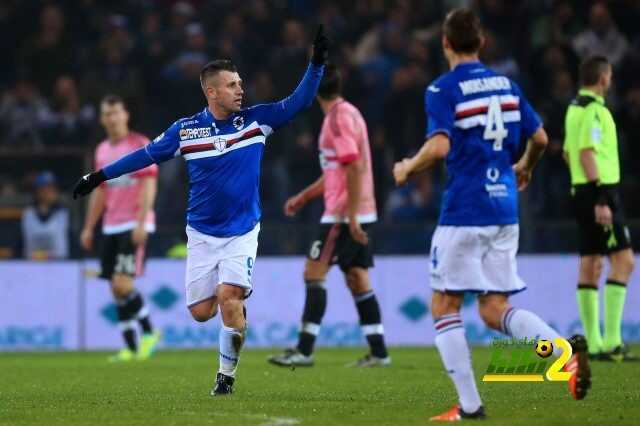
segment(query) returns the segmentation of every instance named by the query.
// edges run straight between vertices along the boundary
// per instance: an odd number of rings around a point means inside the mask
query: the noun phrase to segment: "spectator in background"
[[[51,122],[51,132],[52,143],[58,144],[79,145],[85,144],[88,140],[95,121],[95,110],[93,106],[82,102],[79,96],[75,80],[71,77],[66,75],[58,78],[54,87],[53,100],[53,110]]]
[[[306,68],[308,61],[308,54],[307,35],[303,25],[299,20],[289,19],[284,24],[281,31],[281,39],[279,44],[275,49],[270,66],[270,70],[274,76],[279,77],[274,80],[277,93],[286,93],[291,90],[292,83],[297,81],[298,75]]]
[[[34,260],[63,259],[69,256],[69,210],[61,204],[55,176],[50,172],[46,171],[37,176],[34,183],[35,191],[33,204],[24,210],[21,223],[24,258]]]
[[[143,80],[146,109],[147,115],[154,118],[150,123],[150,130],[154,133],[159,133],[166,122],[176,118],[170,116],[163,104],[164,79],[162,73],[157,71],[163,69],[169,58],[170,52],[167,45],[161,14],[157,11],[150,11],[142,17],[141,29],[134,55],[139,65],[141,74],[145,76]]]
[[[167,109],[171,114],[174,120],[182,113],[195,114],[204,108],[205,102],[199,80],[199,74],[201,69],[207,62],[207,57],[204,53],[198,52],[184,52],[165,71],[165,90],[166,97],[165,101]]]
[[[552,9],[549,13],[542,14],[535,19],[531,35],[530,41],[532,48],[536,50],[554,43],[559,43],[565,45],[569,45],[572,39],[579,31],[580,27],[572,4],[566,0],[555,0]]]
[[[6,144],[19,147],[43,145],[43,133],[50,127],[52,116],[50,108],[45,99],[41,97],[33,82],[21,77],[15,84],[12,90],[5,95],[0,103],[0,128],[1,140]]]
[[[53,85],[58,76],[71,71],[73,62],[73,50],[68,36],[65,29],[65,18],[61,9],[54,4],[45,5],[40,14],[40,26],[37,34],[26,42],[22,49],[21,64],[30,73],[30,76],[44,95],[48,96],[51,92]]]
[[[532,97],[536,102],[544,102],[547,97],[550,88],[554,83],[553,79],[555,75],[570,70],[572,77],[576,77],[578,64],[578,60],[573,50],[568,47],[561,44],[553,44],[537,52],[531,65],[530,69],[531,73],[534,77],[530,81],[532,85]]]
[[[612,18],[607,5],[603,2],[598,2],[593,4],[590,10],[589,23],[589,28],[577,36],[573,42],[573,47],[581,58],[600,55],[605,56],[614,68],[622,61],[628,49],[629,45],[627,39],[621,34]]]
[[[531,183],[528,194],[523,194],[523,197],[530,197],[532,208],[523,214],[531,214],[531,219],[542,216],[552,219],[566,219],[571,217],[571,207],[569,201],[567,189],[570,185],[569,178],[563,157],[564,129],[564,115],[575,94],[575,85],[571,73],[567,70],[561,70],[552,75],[551,90],[546,92],[538,110],[549,136],[549,142],[544,156],[539,163],[535,178]]]
[[[520,81],[520,72],[518,63],[511,50],[507,49],[503,40],[499,38],[493,33],[487,31],[485,34],[485,44],[482,53],[482,62],[497,72],[506,76],[515,81]]]
[[[169,51],[176,52],[182,48],[184,38],[185,28],[195,14],[195,9],[188,1],[177,1],[171,10],[169,21],[170,26],[167,32],[167,40]]]
[[[390,189],[395,186],[392,181],[392,177],[388,171],[392,169],[394,161],[394,150],[387,142],[385,135],[385,130],[383,126],[379,124],[374,126],[371,132],[370,143],[374,183],[375,197],[383,203],[387,200],[387,195]],[[386,221],[386,211],[382,210],[378,212],[380,217]]]
[[[81,91],[92,105],[97,105],[104,96],[111,93],[117,93],[127,101],[134,115],[139,116],[140,106],[142,102],[143,86],[139,72],[135,64],[128,61],[128,55],[131,47],[121,42],[118,37],[106,37],[102,42],[99,51],[100,55],[94,67],[84,75],[81,86]]]

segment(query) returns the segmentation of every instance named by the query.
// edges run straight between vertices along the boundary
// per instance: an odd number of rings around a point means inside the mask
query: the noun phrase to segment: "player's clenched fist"
[[[73,192],[73,200],[79,197],[88,195],[90,193],[98,186],[103,182],[107,180],[102,170],[88,174],[82,177],[75,185]]]
[[[405,184],[410,173],[409,159],[404,159],[394,164],[393,173],[396,185],[401,185]]]
[[[330,40],[324,33],[323,24],[319,25],[319,26],[313,42],[313,50],[312,61],[314,65],[320,66],[325,64],[328,58],[328,51],[330,44]]]

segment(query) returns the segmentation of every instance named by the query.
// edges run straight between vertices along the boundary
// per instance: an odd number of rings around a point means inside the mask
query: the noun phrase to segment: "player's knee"
[[[445,293],[439,291],[435,291],[432,296],[431,310],[433,319],[436,319],[442,316],[459,312],[462,304],[462,295]]]
[[[485,305],[479,307],[479,313],[484,323],[490,328],[498,330],[500,327],[500,317],[503,311],[498,310],[496,306],[492,305]]]
[[[196,305],[195,307],[190,308],[190,312],[195,321],[201,322],[205,322],[209,320],[212,316],[210,310],[208,310],[201,308],[197,308],[200,306]]]
[[[212,318],[216,316],[218,310],[218,306],[214,298],[213,300],[208,300],[193,306],[189,308],[190,313],[195,320],[199,322],[205,322]]]
[[[616,254],[611,257],[612,270],[613,274],[620,278],[620,279],[625,280],[629,277],[635,268],[635,260],[632,251],[629,249]]]
[[[586,283],[584,284],[594,283],[594,284],[598,282],[602,272],[604,266],[604,262],[601,256],[586,256],[581,258],[580,265],[580,275],[581,277],[580,281]]]
[[[310,262],[312,261],[308,261],[305,265],[304,273],[303,274],[303,278],[305,282],[310,281],[324,281],[326,274],[326,266],[321,265],[316,261]]]
[[[368,274],[366,270],[359,268],[350,268],[346,273],[346,283],[352,294],[356,295],[365,293],[371,290],[371,288],[368,277]]]
[[[222,313],[223,317],[231,316],[235,316],[238,314],[242,315],[243,305],[244,290],[238,287],[224,286],[232,288],[221,289],[218,293],[217,299],[219,307]]]
[[[123,298],[127,296],[133,289],[133,281],[131,277],[126,275],[120,274],[114,274],[111,281],[111,286],[113,294],[117,298]]]
[[[479,298],[479,314],[486,325],[491,328],[496,330],[500,330],[501,317],[505,310],[509,306],[505,299],[491,298],[487,299]]]

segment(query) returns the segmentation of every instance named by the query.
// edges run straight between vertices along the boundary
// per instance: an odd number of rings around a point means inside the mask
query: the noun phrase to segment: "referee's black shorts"
[[[317,236],[312,243],[308,255],[308,259],[322,262],[329,265],[338,264],[341,270],[346,273],[350,268],[357,267],[367,269],[374,266],[373,255],[370,235],[368,244],[364,245],[354,240],[350,233],[348,224],[340,223],[334,224],[321,224],[318,230]],[[370,228],[369,224],[362,224],[362,229],[367,232]]]
[[[606,227],[596,223],[594,210],[597,195],[589,185],[574,185],[573,208],[579,231],[579,252],[580,256],[593,255],[604,255],[626,249],[631,247],[630,234],[628,228],[625,224],[619,192],[618,185],[609,185],[603,186],[608,194],[608,204],[612,212],[612,226]]]

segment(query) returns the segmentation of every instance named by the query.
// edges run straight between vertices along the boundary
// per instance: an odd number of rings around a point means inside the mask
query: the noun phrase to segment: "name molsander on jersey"
[[[440,224],[454,226],[481,226],[514,224],[518,222],[518,200],[517,183],[512,166],[518,159],[520,143],[533,135],[542,124],[539,117],[522,94],[520,89],[513,81],[496,73],[479,62],[468,62],[457,65],[454,69],[440,77],[427,87],[425,94],[425,106],[427,117],[427,139],[441,132],[450,138],[450,151],[446,159],[448,178],[445,192],[443,196]]]
[[[217,237],[227,237],[245,234],[254,228],[261,218],[261,210],[259,194],[260,166],[266,139],[274,131],[289,121],[301,110],[310,105],[315,96],[324,67],[310,65],[304,77],[294,92],[282,101],[250,107],[233,114],[227,120],[215,120],[208,108],[195,115],[177,121],[144,149],[155,163],[166,161],[176,156],[181,156],[186,160],[190,182],[187,223],[197,231]]]

